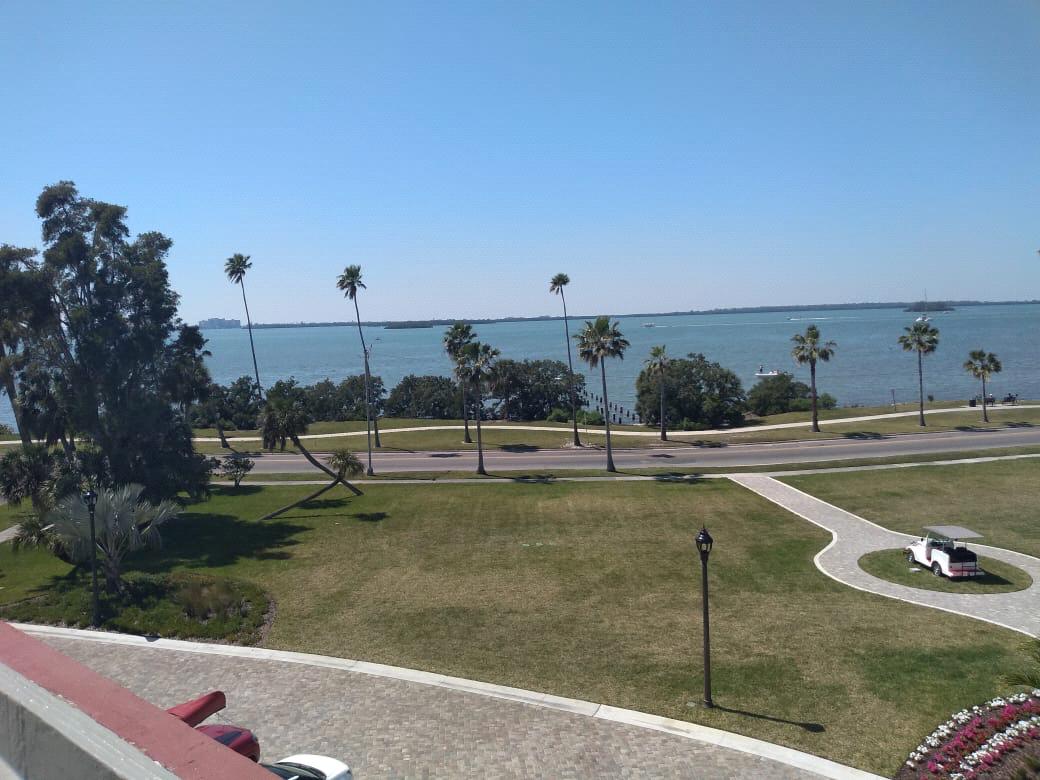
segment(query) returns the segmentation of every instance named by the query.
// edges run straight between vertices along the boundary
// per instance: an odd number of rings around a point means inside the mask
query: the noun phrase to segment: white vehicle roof
[[[982,538],[983,536],[962,526],[950,525],[937,525],[935,526],[925,526],[924,530],[936,536],[943,537],[953,540],[970,539]]]
[[[325,756],[310,754],[298,754],[281,759],[278,764],[293,764],[300,765],[317,770],[331,780],[349,780],[352,776],[348,765],[336,759]]]

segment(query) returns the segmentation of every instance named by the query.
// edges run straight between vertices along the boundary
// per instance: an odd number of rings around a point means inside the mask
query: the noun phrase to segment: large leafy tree
[[[484,463],[482,440],[482,422],[485,390],[494,376],[494,368],[499,351],[487,344],[479,342],[472,342],[463,348],[456,370],[459,379],[467,384],[473,394],[477,437],[478,461],[477,474],[487,475]]]
[[[348,265],[337,279],[337,288],[343,292],[346,297],[354,303],[355,308],[357,328],[363,351],[364,371],[366,379],[365,386],[365,400],[367,431],[367,452],[368,456],[367,469],[368,477],[374,474],[372,463],[372,440],[373,418],[370,399],[371,379],[369,360],[369,350],[366,343],[361,323],[357,297],[360,290],[366,289],[366,285],[362,282],[361,266],[357,265]],[[375,431],[376,445],[380,447],[378,437],[378,427]]]
[[[804,334],[796,334],[791,338],[794,345],[791,355],[799,365],[809,364],[810,370],[811,415],[812,432],[819,432],[818,411],[818,397],[816,383],[816,372],[818,362],[828,362],[833,356],[837,346],[835,341],[822,341],[819,330],[815,324],[810,324]]]
[[[670,362],[664,345],[658,345],[651,348],[650,356],[644,362],[644,370],[656,378],[659,392],[660,423],[660,440],[667,441],[665,405],[665,384],[668,367]]]
[[[43,260],[35,267],[45,280],[49,310],[25,341],[15,378],[22,420],[29,432],[50,442],[62,441],[68,453],[75,452],[77,439],[90,441],[97,447],[115,484],[141,483],[151,498],[169,497],[182,490],[195,494],[203,490],[209,475],[206,461],[192,449],[191,431],[183,415],[183,400],[200,395],[185,365],[199,366],[201,340],[194,329],[185,329],[176,315],[178,296],[170,287],[165,260],[173,243],[159,232],[146,232],[131,240],[124,207],[82,197],[72,182],[63,182],[44,188],[35,207],[42,222]],[[30,293],[26,306],[36,301],[36,293]]]
[[[919,426],[925,426],[923,379],[923,356],[936,352],[939,342],[939,331],[924,319],[916,320],[911,326],[904,328],[905,333],[899,336],[898,341],[904,351],[917,353],[917,357],[919,381]]]
[[[16,247],[4,244],[0,246],[0,388],[8,397],[22,443],[27,446],[31,441],[31,434],[23,418],[15,377],[29,359],[28,347],[33,335],[53,324],[54,310],[51,303],[47,281],[36,259],[36,249]]]
[[[694,429],[732,427],[742,423],[746,400],[740,380],[733,372],[699,354],[690,354],[683,358],[670,358],[663,379],[665,390],[665,418],[672,421],[673,428]],[[660,423],[660,378],[644,368],[636,379],[637,410],[642,420],[651,425]]]
[[[497,361],[492,384],[493,395],[501,402],[501,414],[508,419],[529,420],[545,420],[554,409],[564,408],[570,404],[572,383],[565,364],[555,360],[527,360],[519,361],[507,359]],[[575,378],[580,389],[584,392],[584,377],[580,375]]]
[[[435,419],[445,419],[458,418],[461,413],[461,406],[455,383],[447,377],[432,375],[423,376],[407,375],[391,391],[386,402],[386,414],[392,417]]]
[[[239,284],[242,294],[244,307],[247,319],[247,325],[256,385],[256,391],[261,402],[263,398],[262,386],[260,381],[250,316],[244,283],[245,274],[252,266],[250,256],[239,253],[236,253],[225,261],[224,271],[227,277],[233,284]]]
[[[630,344],[623,336],[617,322],[611,322],[608,316],[599,316],[593,321],[587,321],[582,331],[575,335],[578,345],[579,357],[589,365],[590,369],[601,368],[601,373],[606,441],[607,471],[616,472],[613,460],[610,430],[610,413],[605,368],[605,361],[610,358],[623,359],[624,353]]]
[[[778,414],[794,411],[808,411],[811,407],[811,391],[808,385],[794,379],[792,374],[783,372],[776,375],[761,378],[748,392],[747,403],[750,411],[759,416]],[[821,393],[818,400],[819,406],[824,409],[833,408],[837,400],[827,393]]]
[[[474,342],[476,337],[471,325],[463,322],[456,322],[445,331],[442,343],[447,354],[452,363],[454,373],[458,376],[458,368],[464,349],[470,344]],[[464,424],[464,443],[472,443],[469,425],[469,407],[467,400],[466,384],[459,380],[459,388]]]
[[[987,396],[986,385],[991,376],[1002,371],[1002,363],[994,353],[988,353],[980,349],[971,351],[968,359],[963,365],[964,369],[975,378],[981,380],[982,386],[982,402],[983,418],[985,422],[989,423],[987,404]]]
[[[569,332],[569,320],[564,289],[570,282],[569,276],[565,273],[558,273],[550,280],[550,293],[559,295],[563,306],[565,330],[565,340],[567,348],[571,413],[573,432],[573,444],[577,447],[582,445],[579,437],[577,417],[578,406],[577,402],[578,392],[576,385],[572,359],[571,340]]]

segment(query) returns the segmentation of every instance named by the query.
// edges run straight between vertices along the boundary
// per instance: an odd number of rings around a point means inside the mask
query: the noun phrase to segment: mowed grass
[[[713,480],[684,484],[651,483],[500,485],[369,486],[361,499],[336,492],[266,524],[251,520],[309,490],[299,487],[221,489],[206,503],[196,504],[164,532],[164,549],[131,560],[138,571],[199,571],[253,581],[275,597],[276,617],[266,643],[274,647],[383,662],[580,698],[707,724],[796,747],[866,769],[891,774],[917,741],[949,713],[1000,692],[999,672],[1015,663],[1020,637],[996,628],[980,632],[976,622],[845,588],[814,569],[811,558],[830,539],[826,533],[729,482]],[[691,544],[703,522],[717,539],[710,563],[715,711],[686,706],[702,694],[699,565]],[[65,568],[39,553],[12,556],[6,549],[0,555],[7,582],[23,583],[19,594],[0,590],[0,603],[45,583]],[[932,673],[937,666],[959,681],[957,686],[935,686]]]
[[[784,481],[811,494],[893,530],[919,535],[923,525],[948,524],[963,525],[983,535],[981,543],[1005,548],[1040,557],[1040,459],[1019,460],[882,471],[785,477]]]
[[[941,576],[936,576],[928,569],[917,564],[910,564],[903,548],[876,551],[863,556],[859,560],[860,567],[872,575],[895,583],[927,590],[971,594],[1000,593],[1022,590],[1032,585],[1032,579],[1025,571],[1000,561],[980,555],[978,563],[986,573],[981,577],[951,579]]]
[[[695,432],[671,431],[668,442],[661,442],[649,427],[641,426],[612,426],[613,432],[635,431],[641,436],[614,436],[612,442],[616,448],[664,448],[714,446],[728,444],[844,438],[867,439],[891,435],[956,430],[983,430],[1040,425],[1040,409],[998,406],[990,411],[990,423],[983,422],[980,410],[949,411],[926,416],[927,427],[919,427],[916,417],[910,416],[859,422],[824,424],[819,434],[811,432],[807,413],[793,413],[761,418],[751,425],[723,434],[700,436]],[[472,444],[464,443],[460,420],[385,420],[380,426],[383,451],[476,450],[476,425],[471,425]],[[484,447],[491,449],[554,449],[571,446],[572,435],[567,424],[534,421],[529,423],[486,423],[483,427]],[[366,438],[360,435],[303,440],[306,447],[315,451],[325,451],[342,447],[358,451],[366,447]],[[310,427],[309,434],[320,434],[364,430],[364,423],[319,423]],[[852,409],[830,410],[821,420],[839,420],[848,417],[891,412],[891,407],[876,409]],[[604,429],[579,427],[582,442],[598,447],[605,446]],[[227,454],[218,442],[195,442],[197,451],[210,455]],[[242,452],[260,452],[260,441],[232,442],[231,446]],[[439,430],[394,432],[394,428],[409,427],[413,425],[453,427]],[[761,426],[804,421],[804,427],[761,430]],[[507,430],[505,425],[528,425],[552,430]],[[255,430],[227,433],[230,438],[259,436]],[[198,431],[196,435],[216,436],[214,431]],[[286,451],[296,451],[290,444]]]

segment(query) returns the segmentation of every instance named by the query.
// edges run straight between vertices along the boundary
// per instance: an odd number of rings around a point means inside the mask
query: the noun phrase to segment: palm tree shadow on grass
[[[884,434],[878,432],[868,431],[858,431],[843,433],[842,437],[847,439],[862,440],[878,440],[886,438]]]
[[[163,530],[163,546],[161,550],[144,551],[127,557],[127,569],[153,573],[167,572],[179,567],[202,569],[229,566],[243,560],[283,560],[292,557],[289,548],[297,544],[299,535],[312,530],[305,526],[283,521],[261,523],[251,522],[229,515],[218,514],[186,513]]]
[[[379,522],[390,516],[385,512],[360,512],[358,513],[354,513],[348,516],[363,522]]]

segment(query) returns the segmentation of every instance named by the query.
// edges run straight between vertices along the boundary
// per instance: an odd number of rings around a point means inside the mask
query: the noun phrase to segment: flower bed
[[[1040,688],[1031,692],[996,698],[983,704],[957,713],[937,728],[912,752],[896,776],[897,780],[916,778],[959,780],[995,780],[1003,778],[1040,776],[1040,713]]]

